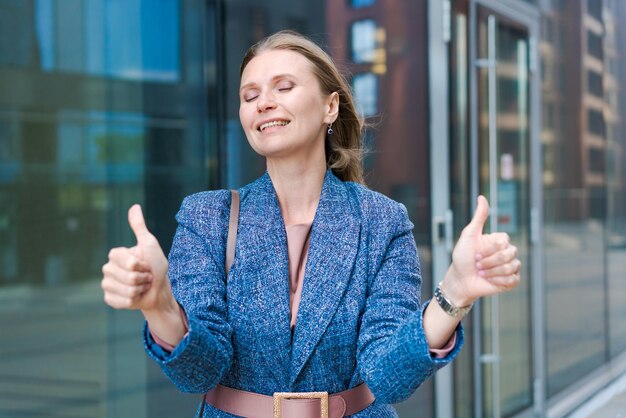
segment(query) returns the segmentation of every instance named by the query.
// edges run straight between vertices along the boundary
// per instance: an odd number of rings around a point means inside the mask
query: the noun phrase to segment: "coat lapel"
[[[276,195],[268,173],[252,184],[246,196],[242,195],[237,255],[251,267],[245,271],[246,281],[247,305],[243,314],[252,319],[255,332],[255,349],[261,351],[268,367],[271,371],[280,387],[288,385],[291,342],[287,243],[284,223]]]
[[[329,171],[326,175],[316,215],[312,226],[309,251],[305,272],[302,295],[292,344],[290,385],[291,387],[324,333],[337,309],[352,274],[360,235],[360,224],[358,218],[352,212],[347,190],[344,184]]]

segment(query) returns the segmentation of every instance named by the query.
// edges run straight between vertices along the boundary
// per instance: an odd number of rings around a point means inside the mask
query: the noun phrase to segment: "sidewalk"
[[[626,373],[624,375],[612,383],[606,388],[599,392],[567,418],[626,418]]]

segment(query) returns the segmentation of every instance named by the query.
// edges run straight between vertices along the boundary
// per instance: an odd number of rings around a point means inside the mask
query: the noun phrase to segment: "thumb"
[[[149,231],[146,226],[141,207],[139,204],[135,204],[129,209],[128,214],[128,219],[130,226],[134,233],[136,237],[138,246],[149,244],[152,241],[153,237]]]
[[[485,224],[487,219],[489,215],[489,204],[487,200],[484,196],[480,195],[477,200],[477,205],[475,210],[474,215],[470,223],[465,227],[464,233],[474,237],[481,235]]]

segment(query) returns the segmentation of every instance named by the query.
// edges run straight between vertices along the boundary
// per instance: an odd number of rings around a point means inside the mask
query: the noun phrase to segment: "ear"
[[[332,123],[337,119],[339,111],[339,96],[338,92],[333,92],[328,96],[326,101],[327,105],[325,118],[324,119],[324,123],[328,124]]]

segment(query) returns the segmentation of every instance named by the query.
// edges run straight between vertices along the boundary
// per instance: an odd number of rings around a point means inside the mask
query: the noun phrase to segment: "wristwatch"
[[[453,304],[447,297],[444,293],[441,288],[441,281],[437,287],[434,293],[434,297],[442,309],[448,314],[456,318],[460,318],[466,315],[472,308],[473,304],[463,307],[458,307]]]

